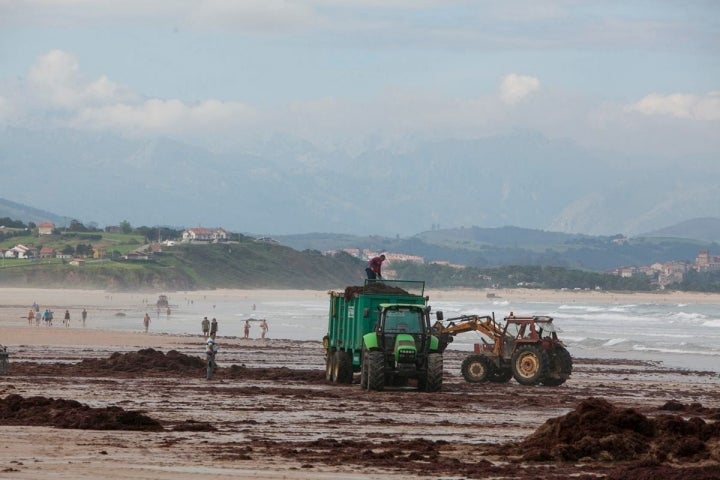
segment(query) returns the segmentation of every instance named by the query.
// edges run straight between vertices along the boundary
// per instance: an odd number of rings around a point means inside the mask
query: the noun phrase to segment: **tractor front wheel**
[[[513,375],[517,382],[523,385],[535,385],[543,381],[547,373],[549,363],[548,354],[540,347],[533,345],[523,345],[516,350],[512,357],[512,363]]]
[[[463,360],[461,367],[461,372],[463,377],[467,382],[474,383],[479,383],[484,382],[489,379],[493,366],[489,360],[485,356],[479,355],[470,355]]]
[[[385,386],[385,364],[384,353],[381,351],[369,351],[364,358],[364,362],[367,362],[366,366],[367,376],[367,389],[370,390],[382,391]]]
[[[429,353],[427,360],[427,374],[424,382],[418,382],[418,386],[428,392],[435,392],[440,390],[442,386],[443,374],[443,356],[439,353]]]

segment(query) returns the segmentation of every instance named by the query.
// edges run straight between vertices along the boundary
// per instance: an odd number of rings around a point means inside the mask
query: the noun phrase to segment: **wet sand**
[[[10,346],[10,372],[0,378],[0,478],[19,479],[73,478],[192,479],[207,475],[221,479],[493,479],[720,479],[720,377],[712,372],[665,368],[658,363],[624,359],[574,359],[574,371],[567,383],[558,387],[526,387],[513,381],[503,384],[471,384],[464,381],[458,370],[466,352],[446,351],[443,388],[437,393],[418,392],[412,385],[380,392],[362,391],[357,374],[353,385],[339,386],[324,381],[324,353],[320,341],[252,340],[219,337],[219,366],[215,378],[207,382],[202,361],[202,337],[59,328],[29,328],[19,316],[39,292],[19,289],[0,311],[0,344]],[[112,294],[112,301],[105,292],[43,291],[46,305],[51,297],[57,307],[137,300],[138,294]]]
[[[33,404],[38,412],[54,411],[53,415],[7,413],[0,401],[0,434],[6,440],[0,448],[0,478],[27,479],[62,478],[185,479],[209,474],[216,478],[293,479],[496,478],[641,478],[639,471],[660,478],[719,478],[707,475],[707,465],[720,472],[720,427],[700,440],[693,436],[685,452],[665,452],[661,461],[651,455],[660,448],[648,438],[646,447],[628,447],[637,431],[600,432],[605,444],[600,453],[581,458],[563,459],[569,447],[552,446],[553,437],[540,440],[547,450],[527,442],[549,420],[566,417],[591,399],[603,399],[620,413],[633,408],[630,418],[645,421],[670,414],[714,426],[720,416],[720,379],[715,373],[670,369],[638,361],[577,359],[571,380],[559,387],[529,387],[516,384],[468,384],[459,373],[462,352],[447,351],[443,389],[437,393],[418,392],[411,386],[379,392],[363,392],[357,383],[343,387],[326,383],[321,342],[220,338],[219,369],[213,381],[204,380],[201,337],[88,331],[54,328],[38,329],[0,326],[0,338],[11,347],[10,374],[0,377],[0,399],[17,401],[25,413]],[[105,409],[118,408],[133,416],[144,414],[162,427],[142,430],[96,429],[108,422]],[[72,400],[86,406],[79,413],[57,400]],[[613,416],[605,410],[598,412],[604,418]],[[620,425],[629,422],[620,414]]]

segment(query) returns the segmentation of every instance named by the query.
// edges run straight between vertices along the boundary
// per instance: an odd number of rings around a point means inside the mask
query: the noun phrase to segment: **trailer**
[[[369,390],[382,390],[387,386],[403,386],[408,384],[408,380],[414,379],[419,390],[436,391],[442,387],[443,360],[438,337],[433,334],[430,318],[429,298],[424,295],[424,282],[405,280],[365,280],[364,285],[347,287],[344,291],[329,291],[330,298],[327,333],[323,340],[326,353],[326,380],[336,384],[351,384],[355,373],[360,372],[360,385]]]

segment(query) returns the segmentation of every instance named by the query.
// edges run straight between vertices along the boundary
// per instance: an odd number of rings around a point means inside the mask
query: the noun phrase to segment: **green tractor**
[[[361,367],[361,387],[370,390],[383,390],[386,385],[395,386],[405,386],[410,378],[416,379],[418,390],[433,392],[441,389],[443,374],[443,355],[438,351],[439,343],[438,338],[429,334],[430,328],[427,309],[422,309],[412,305],[389,305],[383,304],[379,306],[380,312],[375,330],[363,336],[363,351]]]

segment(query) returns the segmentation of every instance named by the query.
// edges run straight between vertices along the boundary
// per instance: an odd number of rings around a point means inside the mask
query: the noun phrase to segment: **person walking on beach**
[[[81,314],[82,318],[82,324],[83,328],[86,326],[87,310],[85,309],[84,308]]]
[[[202,334],[203,333],[204,338],[207,338],[209,335],[210,322],[207,317],[203,317],[205,318],[201,321]]]
[[[268,330],[268,326],[267,323],[265,319],[262,319],[260,323],[261,333],[261,338],[264,339],[266,338],[266,334]]]
[[[146,313],[143,320],[144,325],[144,329],[145,333],[147,333],[149,328],[150,321],[150,317],[148,313],[146,311]]]
[[[383,253],[380,256],[372,258],[369,263],[368,267],[366,269],[367,278],[373,280],[378,279],[382,279],[381,270],[383,261],[385,261],[386,257]]]
[[[49,309],[45,309],[45,310],[43,314],[43,318],[45,322],[46,326],[52,326],[52,321],[53,317],[52,313]]]
[[[31,308],[28,312],[27,318],[30,326],[32,326],[34,322],[35,317],[35,313],[33,309]]]
[[[216,318],[213,318],[210,324],[210,336],[213,336],[217,334],[218,326],[218,324]]]
[[[70,324],[70,315],[69,310],[66,309],[63,320],[63,325],[67,328],[69,328]]]
[[[249,338],[250,326],[250,321],[249,319],[245,321],[244,332],[244,338],[247,339]]]
[[[215,334],[211,334],[206,342],[205,355],[206,353],[207,366],[206,379],[211,380],[214,374],[217,365],[216,362],[216,356],[218,349],[215,339]]]

